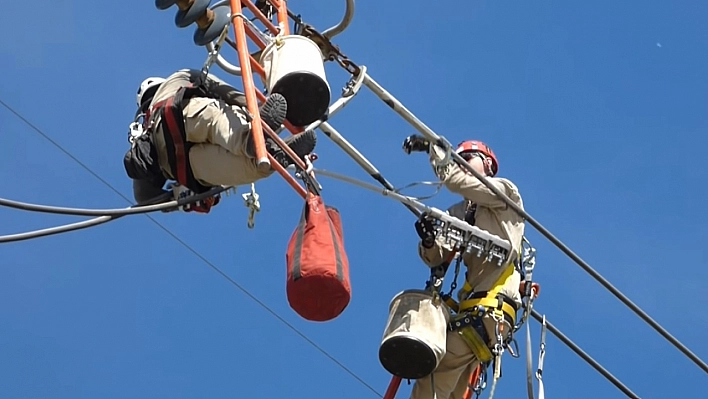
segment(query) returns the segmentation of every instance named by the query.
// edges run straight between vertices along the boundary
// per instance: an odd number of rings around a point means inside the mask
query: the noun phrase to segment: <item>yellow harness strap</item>
[[[498,295],[503,287],[505,282],[513,273],[515,269],[513,263],[509,263],[495,282],[492,288],[488,291],[484,297],[467,299],[457,303],[453,298],[447,298],[446,302],[457,315],[451,322],[453,326],[463,320],[469,320],[470,316],[467,312],[471,311],[472,317],[478,317],[475,313],[475,307],[481,306],[502,317],[505,315],[515,322],[516,318],[516,311],[513,306],[499,299]],[[484,363],[492,360],[493,355],[488,347],[488,343],[484,341],[480,335],[473,327],[469,325],[456,330],[468,345],[479,360]],[[465,292],[473,292],[472,288],[466,280],[462,290]]]
[[[476,330],[471,326],[467,326],[457,330],[458,333],[470,348],[480,362],[486,363],[492,360],[493,355],[487,344]],[[462,320],[469,321],[470,316],[462,315],[462,317],[453,319],[453,323]]]
[[[513,320],[516,320],[516,310],[509,304],[505,302],[502,302],[502,306],[499,310],[499,300],[494,297],[485,297],[483,298],[476,298],[463,301],[459,304],[462,312],[471,309],[476,306],[482,306],[489,309],[493,309],[496,311],[502,310],[501,311]]]

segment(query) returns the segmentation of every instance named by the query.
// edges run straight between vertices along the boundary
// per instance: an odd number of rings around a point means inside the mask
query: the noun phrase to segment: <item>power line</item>
[[[556,327],[546,320],[545,321],[546,327],[567,346],[580,357],[596,370],[604,377],[629,397],[633,399],[639,399],[639,397],[617,378],[560,331]],[[404,196],[391,192],[386,189],[381,189],[373,185],[354,178],[326,170],[320,169],[315,169],[316,173],[322,176],[326,176],[365,188],[370,190],[392,198],[404,204],[411,204],[417,201]],[[543,324],[544,320],[536,311],[532,309],[530,315]]]
[[[127,202],[132,204],[132,202],[117,189],[86,165],[55,141],[49,136],[6,103],[0,98],[0,103],[9,111],[29,126],[66,155],[72,159],[84,169],[121,197],[127,201]]]
[[[308,337],[270,308],[188,244],[149,215],[145,214],[149,219],[165,232],[191,252],[238,289],[244,293],[337,365],[370,390],[381,397],[383,395],[327,352]],[[155,211],[162,209],[160,206],[154,205],[143,210],[128,209],[91,210],[75,208],[63,208],[23,203],[1,199],[1,205],[42,212],[91,215],[103,215],[110,220],[124,215]],[[586,361],[617,387],[630,397],[638,397],[634,393],[558,330],[547,322],[549,330],[578,355]],[[2,100],[0,99],[2,105],[81,166],[126,201],[132,203],[129,199],[72,154]],[[582,266],[587,266],[589,273],[605,282],[614,294],[624,296],[621,292],[615,288],[600,275],[596,272],[542,226],[523,210],[515,209],[533,225],[543,233],[550,235],[549,239],[563,250],[565,248],[576,257],[570,256]],[[509,201],[503,193],[494,192],[502,198]],[[485,180],[480,178],[488,186],[492,185]],[[499,190],[495,187],[491,186],[492,191]],[[539,319],[538,314],[533,314],[534,318]],[[513,202],[511,202],[512,208],[517,208]],[[657,324],[659,329],[663,328]]]
[[[246,295],[294,332],[359,382],[381,398],[383,398],[383,394],[379,392],[355,373],[335,358],[328,352],[286,320],[218,267],[207,259],[199,252],[146,212],[145,216],[171,237],[177,241],[230,283]],[[132,204],[132,201],[76,157],[49,136],[1,99],[0,103],[12,113],[69,157],[76,162],[83,168],[126,201]]]
[[[556,337],[590,365],[604,377],[630,398],[635,399],[641,398],[606,369],[598,362],[584,351],[546,319],[545,319],[534,309],[531,310],[531,316],[540,323],[544,323],[550,332],[556,336]]]
[[[502,192],[477,171],[472,168],[459,154],[453,152],[451,155],[465,170],[469,171],[498,196],[511,208],[528,222],[557,247],[568,256],[577,264],[614,295],[623,303],[697,365],[705,372],[708,373],[708,365],[652,318],[618,289],[614,286],[598,272],[592,268],[589,264],[572,251],[569,247],[556,237],[548,230],[523,209]]]
[[[450,157],[461,167],[478,179],[520,216],[528,222],[557,247],[574,261],[597,281],[607,289],[629,308],[708,374],[708,365],[692,352],[615,287],[548,230],[492,183],[487,178],[477,171],[458,154],[450,149],[456,148],[444,137],[438,135],[421,121],[397,99],[384,89],[381,85],[365,74],[362,82],[394,111],[434,144],[439,145],[446,151],[444,162],[448,161]]]

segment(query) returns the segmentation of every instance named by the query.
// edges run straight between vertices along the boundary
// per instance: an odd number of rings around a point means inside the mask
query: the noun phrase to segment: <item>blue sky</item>
[[[701,307],[706,290],[707,169],[705,162],[708,94],[708,32],[704,20],[708,5],[701,1],[667,2],[651,1],[574,3],[554,0],[541,3],[476,1],[454,2],[437,11],[429,1],[408,1],[403,9],[390,2],[359,2],[352,26],[334,42],[435,131],[454,142],[473,137],[487,142],[500,157],[500,174],[517,183],[528,211],[699,356],[708,360],[708,346],[703,338],[708,321]],[[228,197],[207,216],[178,213],[152,215],[178,238],[234,279],[250,296],[219,275],[200,258],[144,216],[133,216],[87,230],[0,246],[0,395],[4,398],[221,398],[229,397],[372,398],[379,396],[321,353],[282,321],[301,332],[381,394],[391,378],[379,364],[377,354],[391,299],[400,290],[422,286],[429,272],[417,257],[413,215],[397,202],[323,176],[325,202],[341,209],[353,288],[352,303],[338,319],[327,323],[306,322],[289,308],[285,293],[285,247],[299,217],[303,202],[277,175],[258,184],[262,208],[253,231],[246,228],[247,210],[239,197]],[[119,3],[59,0],[40,4],[8,2],[0,15],[0,98],[121,192],[131,197],[130,181],[121,166],[138,83],[147,76],[166,75],[180,68],[201,66],[207,53],[192,43],[193,27],[178,30],[173,21],[176,10],[158,11],[152,1]],[[526,234],[539,252],[535,276],[543,288],[535,308],[644,399],[701,394],[707,385],[706,375],[530,226]],[[94,208],[125,207],[128,203],[6,109],[0,111],[0,139],[4,149],[0,162],[0,197],[42,204]],[[397,185],[435,179],[424,155],[404,155],[399,146],[414,130],[366,89],[330,122]],[[620,398],[625,396],[549,334],[544,376],[548,398]],[[0,234],[9,234],[81,220],[77,218],[0,209]],[[320,132],[317,166],[367,180],[369,176]],[[345,3],[293,1],[291,8],[320,30],[337,23]],[[525,396],[524,360],[507,357],[495,398]],[[326,64],[335,96],[347,78],[337,65]],[[445,191],[426,203],[443,208],[458,199]],[[216,68],[214,73],[238,86],[241,80]],[[535,359],[540,325],[532,321]],[[403,384],[397,398],[407,398],[411,387]]]

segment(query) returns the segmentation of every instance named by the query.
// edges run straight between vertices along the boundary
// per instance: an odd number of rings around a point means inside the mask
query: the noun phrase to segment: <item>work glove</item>
[[[218,205],[220,201],[220,193],[215,195],[192,203],[182,205],[179,209],[185,212],[209,213],[212,207]],[[192,196],[195,194],[193,191],[181,185],[176,184],[171,187],[173,192],[173,196],[175,200],[178,200]]]
[[[428,153],[429,151],[430,142],[424,137],[420,135],[411,135],[404,140],[403,145],[403,149],[406,154],[410,154],[412,152],[424,152]]]
[[[420,217],[415,223],[415,227],[418,234],[421,239],[421,243],[424,248],[432,248],[435,243],[435,232],[434,227],[432,221],[426,213],[423,213]]]
[[[189,212],[193,211],[199,213],[209,213],[212,207],[218,205],[220,201],[220,194],[215,195],[207,198],[185,206],[185,212]]]

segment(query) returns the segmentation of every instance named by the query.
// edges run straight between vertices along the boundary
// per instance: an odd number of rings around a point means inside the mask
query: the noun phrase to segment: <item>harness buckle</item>
[[[492,359],[493,355],[489,347],[489,342],[488,335],[482,320],[483,316],[472,312],[464,312],[453,318],[449,324],[448,329],[452,332],[456,332],[471,349],[477,359],[484,363],[488,362]]]

